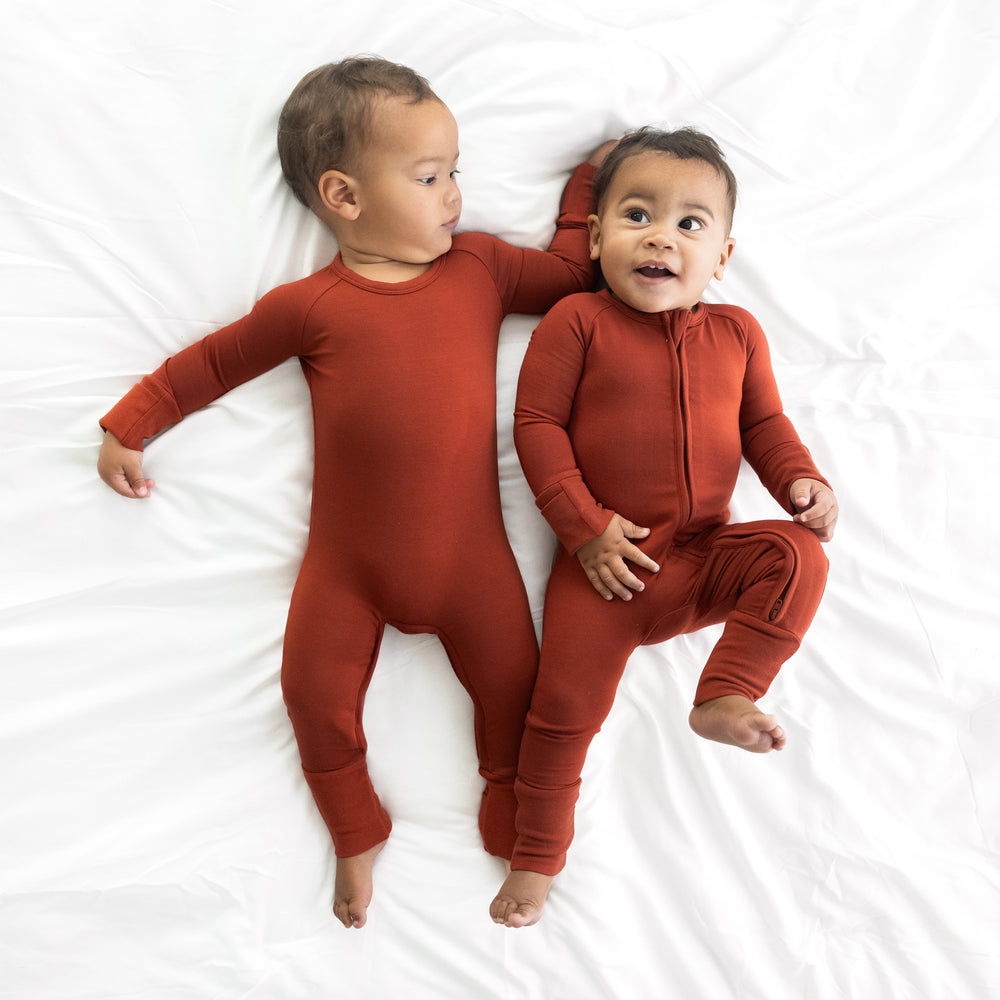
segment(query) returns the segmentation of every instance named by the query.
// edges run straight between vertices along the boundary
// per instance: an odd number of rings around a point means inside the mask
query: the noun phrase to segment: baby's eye
[[[631,209],[626,213],[626,217],[630,222],[639,223],[649,222],[649,218],[645,211],[638,209]]]
[[[418,178],[418,183],[425,186],[429,186],[433,185],[436,181],[436,176],[432,175],[430,176],[422,177]]]
[[[686,217],[680,221],[679,226],[682,230],[691,231],[696,231],[704,227],[702,223],[699,219],[692,217]]]
[[[458,168],[452,170],[449,175],[452,180],[454,180],[458,174],[462,173]]]

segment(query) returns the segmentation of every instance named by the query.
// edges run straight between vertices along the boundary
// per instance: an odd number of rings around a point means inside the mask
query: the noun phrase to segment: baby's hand
[[[588,163],[595,167],[599,167],[609,152],[618,144],[619,140],[615,139],[606,141],[594,150],[588,159]]]
[[[585,544],[575,552],[595,590],[606,600],[613,600],[615,595],[626,601],[631,600],[633,591],[640,592],[645,586],[632,572],[626,564],[625,559],[654,573],[659,571],[659,566],[627,539],[632,538],[646,538],[649,534],[649,529],[638,526],[615,513],[610,523],[603,533]]]
[[[832,490],[824,484],[816,480],[804,478],[795,481],[791,486],[790,495],[793,508],[796,512],[793,516],[793,520],[814,531],[821,542],[826,542],[832,539],[839,513],[837,500]]]
[[[154,480],[144,478],[142,468],[142,452],[125,448],[112,433],[106,432],[98,460],[98,472],[103,481],[120,495],[130,498],[147,498],[154,485]]]

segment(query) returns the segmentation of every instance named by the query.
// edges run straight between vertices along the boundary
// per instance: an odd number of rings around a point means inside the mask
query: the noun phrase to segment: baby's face
[[[710,164],[700,160],[683,160],[666,153],[647,151],[624,160],[612,179],[598,214],[590,217],[591,257],[600,260],[604,276],[613,294],[635,310],[649,313],[694,307],[712,277],[721,279],[735,242],[729,236],[729,209],[726,183]]]
[[[454,117],[443,103],[432,99],[415,104],[396,98],[388,98],[375,108],[374,137],[360,161],[358,200],[360,211],[357,227],[352,239],[355,251],[376,259],[419,265],[429,263],[450,249],[463,204],[456,180],[458,154],[458,130]]]

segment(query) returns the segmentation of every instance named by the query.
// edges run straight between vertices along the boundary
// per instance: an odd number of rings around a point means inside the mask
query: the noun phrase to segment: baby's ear
[[[719,262],[714,274],[715,280],[722,280],[727,264],[733,253],[735,246],[735,240],[730,237],[726,241],[721,252]]]
[[[353,221],[360,214],[356,194],[357,186],[354,179],[341,171],[329,170],[320,177],[317,186],[317,192],[320,202],[326,209],[342,218]]]
[[[600,257],[600,221],[597,215],[591,214],[588,218],[587,222],[590,236],[590,256],[591,260],[598,260]]]

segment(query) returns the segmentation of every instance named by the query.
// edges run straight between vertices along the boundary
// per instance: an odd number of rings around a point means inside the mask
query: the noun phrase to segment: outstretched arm
[[[576,168],[564,192],[553,238],[545,251],[523,249],[512,259],[513,269],[500,273],[498,284],[501,289],[504,313],[542,314],[564,296],[592,289],[594,282],[594,264],[590,256],[588,217],[592,209],[592,180],[595,169],[618,142],[611,140],[602,144],[591,153],[587,161]]]
[[[148,497],[154,485],[154,480],[145,478],[142,470],[143,452],[127,448],[110,432],[106,432],[98,459],[98,471],[102,480],[116,492],[125,497],[141,499]]]

